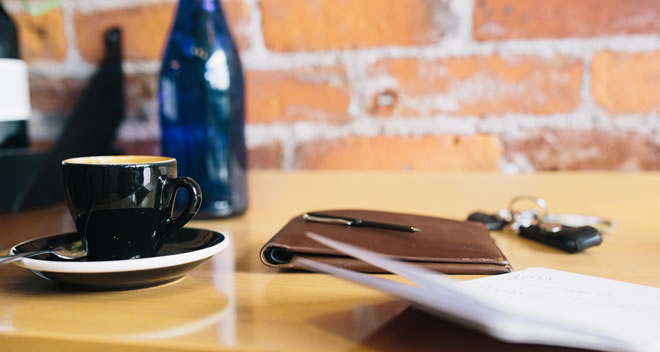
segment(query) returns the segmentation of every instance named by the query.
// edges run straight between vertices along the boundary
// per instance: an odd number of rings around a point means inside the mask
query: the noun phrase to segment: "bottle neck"
[[[218,47],[222,47],[224,51],[233,52],[226,55],[231,55],[236,50],[232,41],[230,31],[228,26],[219,0],[180,0],[175,21],[171,31],[171,47],[175,47],[182,52],[184,56],[192,58],[196,57],[206,61]]]
[[[4,8],[0,1],[0,58],[19,58],[18,42],[17,35],[17,31],[16,27],[11,18]]]
[[[6,10],[5,11],[3,4],[2,6],[2,1],[0,1],[0,19],[3,20],[6,18],[7,18],[8,20],[9,16]]]
[[[211,20],[226,27],[225,17],[219,0],[180,0],[178,4],[177,12],[174,24],[174,27],[187,32],[192,31],[197,27]]]

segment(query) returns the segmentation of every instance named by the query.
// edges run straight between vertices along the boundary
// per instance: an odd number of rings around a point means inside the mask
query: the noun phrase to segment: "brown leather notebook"
[[[382,269],[344,255],[307,237],[305,232],[313,232],[343,242],[375,251],[440,272],[450,274],[496,274],[513,271],[508,261],[496,245],[483,224],[428,216],[368,210],[325,210],[314,212],[331,215],[354,218],[377,222],[418,227],[419,232],[406,232],[362,226],[356,227],[339,224],[312,222],[304,220],[302,214],[292,219],[261,248],[260,255],[262,261],[265,265],[277,268],[302,269],[296,265],[296,258],[303,257],[360,272],[384,272]]]

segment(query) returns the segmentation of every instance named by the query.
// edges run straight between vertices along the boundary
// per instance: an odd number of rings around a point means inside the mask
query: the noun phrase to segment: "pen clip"
[[[353,225],[354,221],[349,219],[338,217],[330,217],[311,215],[308,213],[303,214],[303,219],[307,221],[317,222],[324,223],[334,223],[349,226]]]

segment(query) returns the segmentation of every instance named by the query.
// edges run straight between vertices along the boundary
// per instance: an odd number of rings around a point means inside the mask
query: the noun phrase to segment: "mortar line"
[[[579,121],[575,118],[576,113],[567,114],[535,116],[525,115],[494,115],[483,118],[476,116],[439,116],[420,118],[380,118],[364,117],[346,124],[339,125],[328,123],[297,122],[289,124],[276,123],[270,124],[250,124],[245,127],[248,132],[248,145],[254,146],[283,138],[290,138],[294,134],[297,140],[304,142],[320,139],[329,140],[350,136],[368,136],[377,135],[404,136],[494,134],[513,132],[530,132],[540,127],[555,130],[570,129],[575,130],[580,129],[614,133],[638,133],[642,134],[650,129],[656,130],[660,128],[660,115],[633,114],[624,116],[612,117],[613,121],[621,125],[616,130],[606,129],[594,125],[589,121]],[[384,132],[374,134],[374,131]]]
[[[146,6],[150,5],[168,3],[177,3],[179,0],[115,0],[111,1],[103,0],[67,0],[62,2],[69,2],[76,10],[84,13],[88,13],[102,11],[107,11],[126,8]]]
[[[425,60],[431,60],[460,57],[500,55],[509,56],[535,56],[549,58],[558,55],[581,57],[587,52],[591,53],[607,50],[619,52],[643,52],[660,51],[660,36],[652,35],[642,35],[626,37],[611,36],[594,38],[572,38],[552,40],[543,39],[537,40],[520,40],[489,42],[465,42],[447,38],[439,44],[420,47],[386,47],[346,51],[342,50],[309,52],[301,51],[287,53],[273,52],[262,46],[263,40],[251,34],[251,48],[240,54],[246,70],[281,70],[310,67],[324,67],[337,65],[338,62],[349,61],[363,61],[367,64],[381,60],[411,58]],[[59,77],[68,76],[80,77],[90,74],[95,65],[85,62],[80,56],[76,43],[72,17],[65,24],[69,46],[68,59],[62,63],[47,61],[31,62],[31,69],[43,72],[51,71]],[[126,65],[139,71],[142,66],[148,72],[153,70],[151,65],[158,64],[158,60],[136,61],[125,60]],[[258,14],[252,15],[258,18]]]

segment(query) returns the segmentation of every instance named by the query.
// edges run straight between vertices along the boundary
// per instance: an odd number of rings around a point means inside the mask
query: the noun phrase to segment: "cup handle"
[[[179,177],[175,178],[167,178],[163,189],[165,196],[169,198],[168,205],[170,215],[161,226],[161,229],[157,235],[161,238],[169,234],[182,227],[195,216],[201,205],[202,199],[202,193],[201,188],[196,181],[189,177]],[[176,193],[180,188],[184,188],[188,192],[189,196],[188,202],[184,211],[176,218],[172,218],[172,216]]]

